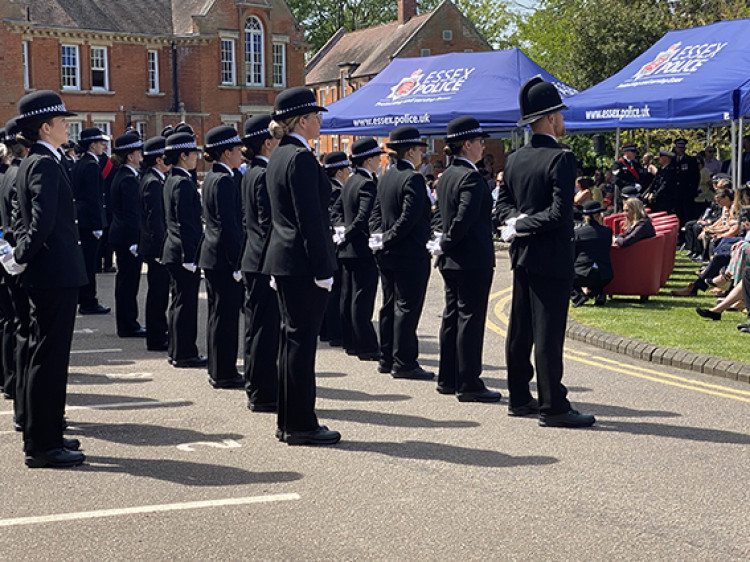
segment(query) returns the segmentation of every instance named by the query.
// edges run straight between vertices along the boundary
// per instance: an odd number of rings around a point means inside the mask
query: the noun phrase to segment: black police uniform
[[[675,156],[672,163],[676,170],[676,191],[677,193],[676,210],[682,227],[690,220],[695,218],[698,212],[695,198],[698,193],[698,187],[700,180],[700,171],[698,162],[696,158],[686,154],[680,156]]]
[[[575,250],[574,272],[575,270],[574,287],[579,290],[585,287],[590,288],[592,296],[600,295],[602,290],[614,277],[610,257],[610,251],[613,239],[613,233],[612,229],[595,221],[591,221],[576,228],[574,232]]]
[[[646,172],[637,160],[630,161],[623,156],[615,161],[612,166],[612,171],[614,179],[612,186],[615,201],[614,203],[616,212],[622,211],[622,200],[620,196],[620,192],[623,187],[630,185],[638,184],[645,188],[647,187],[646,183],[650,183],[650,177],[648,182],[644,182]]]
[[[320,341],[328,341],[330,346],[341,347],[352,353],[351,333],[346,334],[343,332],[340,308],[342,281],[341,283],[341,267],[337,257],[337,265],[333,275],[334,280],[320,332]],[[331,194],[328,207],[329,224],[336,222],[335,213],[342,190],[342,184],[335,178],[329,176],[331,187]]]
[[[670,164],[662,167],[658,170],[649,190],[654,196],[648,201],[648,207],[654,212],[664,211],[669,213],[673,213],[677,211],[679,197],[677,179],[677,169],[674,164]]]

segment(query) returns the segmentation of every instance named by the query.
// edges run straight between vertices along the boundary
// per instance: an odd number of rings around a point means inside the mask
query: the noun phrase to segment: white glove
[[[241,271],[234,271],[233,273],[233,277],[236,282],[240,282],[242,279],[242,275]]]
[[[20,264],[16,262],[13,253],[13,248],[6,240],[0,239],[0,261],[5,270],[12,276],[18,275],[26,269],[27,264]]]
[[[315,284],[319,287],[328,291],[331,292],[333,287],[334,279],[335,278],[331,277],[326,279],[321,280],[317,279],[314,279]]]
[[[506,220],[506,225],[501,228],[501,236],[504,242],[508,242],[512,241],[515,237],[520,236],[527,236],[528,233],[519,234],[516,229],[516,224],[518,220],[529,216],[524,213],[516,217],[511,218]]]
[[[278,291],[278,287],[274,276],[270,276],[269,286],[275,291]]]
[[[341,244],[345,241],[345,234],[346,226],[336,226],[334,228],[333,241],[337,246]]]
[[[368,240],[368,244],[370,248],[373,252],[376,252],[383,249],[382,233],[373,233]]]
[[[103,234],[103,230],[96,230],[92,231],[93,236],[97,239],[97,240],[101,238]]]
[[[138,255],[138,245],[136,244],[129,246],[129,250],[136,258]]]
[[[187,270],[192,273],[194,273],[197,269],[197,267],[195,263],[183,263],[182,266]]]
[[[442,233],[440,232],[435,232],[433,239],[427,242],[426,247],[429,252],[432,256],[438,256],[444,254],[441,247]]]

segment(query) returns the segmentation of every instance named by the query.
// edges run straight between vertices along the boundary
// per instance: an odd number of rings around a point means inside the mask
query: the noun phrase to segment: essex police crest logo
[[[661,66],[670,61],[671,58],[678,52],[677,50],[681,43],[681,41],[672,45],[666,50],[661,52],[650,62],[642,66],[638,72],[633,76],[636,80],[644,76],[651,75]]]
[[[402,78],[401,81],[391,88],[391,93],[386,97],[389,99],[396,100],[406,96],[419,86],[420,81],[424,75],[420,68],[412,73],[409,77]]]

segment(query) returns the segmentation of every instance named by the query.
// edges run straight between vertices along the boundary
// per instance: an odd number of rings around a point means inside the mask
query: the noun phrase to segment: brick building
[[[417,14],[417,0],[398,0],[398,20],[369,28],[349,32],[342,28],[314,55],[307,65],[305,81],[306,85],[314,90],[321,104],[328,105],[357,89],[372,79],[396,57],[421,57],[456,52],[490,51],[492,47],[457,7],[449,0],[443,0],[432,12]],[[317,147],[319,153],[342,150],[348,153],[353,138],[347,135],[322,136]],[[503,146],[498,140],[487,146],[497,162],[503,160]],[[429,140],[432,160],[442,159],[442,143]]]
[[[17,114],[16,103],[28,91],[48,89],[60,92],[67,107],[79,115],[71,118],[70,140],[76,140],[81,129],[96,125],[117,137],[129,122],[146,137],[158,134],[165,125],[186,121],[196,130],[200,142],[207,130],[222,123],[238,126],[248,115],[272,111],[275,96],[282,88],[303,84],[305,45],[302,31],[284,0],[0,0],[0,124]]]

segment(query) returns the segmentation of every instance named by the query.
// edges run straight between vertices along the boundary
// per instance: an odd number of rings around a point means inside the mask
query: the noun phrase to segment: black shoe
[[[427,371],[418,365],[416,368],[403,370],[401,369],[394,369],[392,372],[392,377],[396,379],[425,380],[432,380],[435,375],[433,372]]]
[[[146,338],[146,328],[142,327],[132,332],[118,332],[118,336],[122,338]]]
[[[333,339],[328,341],[328,345],[331,347],[342,347],[343,343],[342,340],[338,339]]]
[[[459,402],[485,402],[489,403],[498,402],[501,398],[501,393],[486,388],[482,390],[471,392],[457,392],[457,398]]]
[[[509,406],[508,411],[508,415],[514,417],[522,417],[532,415],[539,415],[539,408],[537,400],[532,398],[527,404],[521,406],[515,407]]]
[[[188,359],[175,360],[174,358],[172,361],[172,365],[177,368],[203,368],[207,367],[208,360],[205,356],[199,355],[198,356]]]
[[[374,352],[361,353],[357,354],[358,359],[362,361],[379,361],[380,359],[380,353],[376,351]]]
[[[165,343],[147,344],[147,350],[150,351],[160,352],[167,351],[168,349],[168,342],[163,342]]]
[[[746,333],[750,333],[750,321],[746,322],[748,323],[739,324],[737,325],[737,329],[741,332]]]
[[[319,426],[317,429],[309,431],[291,432],[283,432],[280,440],[290,445],[332,445],[338,443],[341,438],[341,434],[336,431],[330,430],[325,426]]]
[[[579,294],[575,296],[576,297],[572,299],[572,306],[573,308],[577,308],[585,304],[589,297],[585,294],[586,293],[581,292]]]
[[[567,413],[548,415],[540,414],[539,425],[545,427],[557,427],[580,428],[592,426],[596,421],[594,415],[582,414],[575,410],[570,409]]]
[[[259,412],[274,413],[278,411],[277,403],[274,402],[270,403],[256,403],[248,400],[247,405],[248,409],[254,412]]]
[[[73,438],[63,438],[63,447],[71,451],[78,451],[81,446],[80,440]]]
[[[13,395],[7,392],[3,391],[3,398],[7,400],[11,400],[14,398]]]
[[[104,306],[100,304],[95,305],[97,306],[91,307],[79,307],[79,314],[84,315],[88,315],[107,314],[111,312],[111,308]]]
[[[105,273],[115,273],[117,272],[117,268],[113,266],[108,266],[110,267],[105,267],[102,272]]]
[[[714,321],[718,321],[721,320],[722,312],[714,312],[709,309],[705,309],[700,307],[696,307],[696,313],[700,316],[704,318],[708,318]]]
[[[606,303],[606,295],[602,294],[600,294],[595,297],[594,304],[596,306],[604,306]]]
[[[23,425],[17,422],[14,422],[14,430],[17,432],[23,432],[24,428]]]
[[[277,428],[275,432],[275,435],[278,441],[283,441],[284,433],[281,429],[282,428]]]
[[[345,347],[345,353],[350,356],[357,356],[358,354],[358,352],[356,350],[352,349],[346,349]]]
[[[245,381],[244,377],[238,374],[234,377],[225,379],[215,379],[210,376],[208,377],[209,383],[214,389],[230,389],[245,388]]]
[[[68,450],[64,448],[50,450],[38,455],[26,455],[25,460],[26,466],[30,468],[67,468],[81,465],[85,461],[85,456],[82,452]]]
[[[456,391],[455,387],[448,386],[441,383],[438,383],[436,387],[436,391],[440,394],[449,395],[455,394]]]
[[[381,362],[378,367],[378,372],[381,373],[387,374],[391,373],[392,369],[392,365],[389,365]]]

